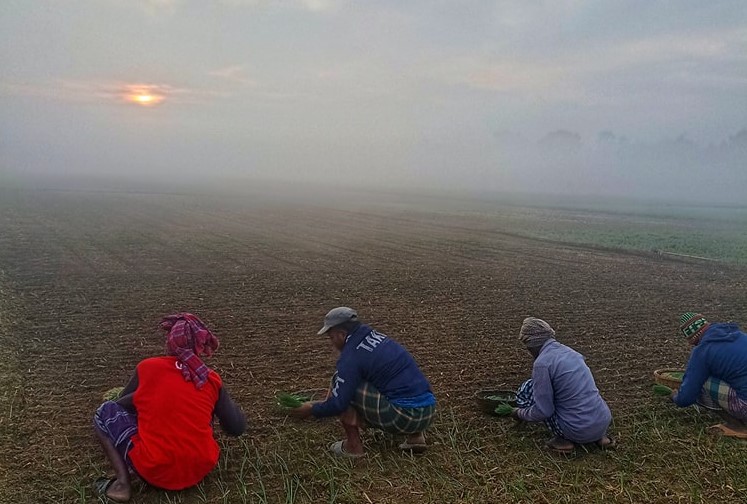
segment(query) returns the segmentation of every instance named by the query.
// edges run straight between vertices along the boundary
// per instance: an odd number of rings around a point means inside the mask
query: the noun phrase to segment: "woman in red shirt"
[[[132,473],[151,485],[168,490],[180,490],[197,484],[214,468],[218,460],[219,448],[213,436],[213,417],[217,416],[224,431],[231,436],[240,436],[246,428],[245,417],[223,386],[221,378],[200,359],[201,354],[209,356],[218,348],[218,340],[195,315],[180,313],[163,318],[160,327],[166,331],[166,356],[148,358],[139,363],[133,376],[116,401],[107,401],[98,408],[94,417],[95,431],[115,472],[114,478],[100,478],[93,484],[97,493],[117,502],[127,502],[131,496],[130,478]]]

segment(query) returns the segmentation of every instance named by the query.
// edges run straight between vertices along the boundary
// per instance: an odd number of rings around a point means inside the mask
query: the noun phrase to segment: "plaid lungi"
[[[423,432],[430,426],[435,417],[436,406],[432,405],[419,408],[407,408],[394,405],[370,383],[364,381],[358,388],[351,405],[363,417],[367,424],[392,434],[415,434]]]
[[[96,411],[94,417],[94,424],[96,428],[108,437],[121,457],[126,463],[129,469],[133,470],[129,456],[129,452],[132,448],[132,438],[137,432],[137,415],[128,411],[117,403],[112,401],[105,401]]]
[[[517,407],[521,409],[530,407],[534,405],[533,386],[533,380],[530,378],[520,385],[516,393],[516,399]],[[553,415],[543,421],[548,428],[554,435],[565,439],[558,419],[556,413],[553,413]]]
[[[698,402],[708,408],[721,409],[725,410],[728,414],[740,420],[747,420],[747,401],[738,397],[736,392],[727,382],[711,377],[705,383],[702,388],[700,397]]]

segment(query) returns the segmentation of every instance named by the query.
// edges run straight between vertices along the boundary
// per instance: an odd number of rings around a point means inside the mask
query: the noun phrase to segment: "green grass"
[[[237,439],[219,436],[222,453],[218,466],[196,487],[179,492],[167,492],[137,484],[133,501],[140,504],[171,503],[346,503],[601,502],[743,502],[747,491],[747,443],[706,434],[706,428],[718,420],[693,408],[678,409],[664,398],[652,396],[650,385],[628,385],[634,389],[610,396],[615,422],[611,431],[620,444],[616,452],[581,448],[570,458],[547,453],[542,446],[549,435],[543,426],[516,427],[513,420],[481,415],[465,409],[473,406],[469,397],[450,396],[427,436],[432,448],[423,457],[400,454],[395,438],[371,430],[364,435],[368,456],[358,461],[334,458],[326,447],[342,435],[336,422],[292,421],[268,407],[253,408],[255,395],[239,395],[252,423],[248,433]],[[71,378],[68,383],[51,383],[61,391],[42,389],[37,360],[20,360],[21,351],[44,357],[45,343],[72,328],[100,323],[93,313],[108,313],[105,309],[76,311],[75,317],[62,318],[63,310],[40,317],[33,312],[66,305],[44,305],[45,299],[29,296],[42,289],[7,288],[11,281],[0,272],[0,339],[6,352],[0,362],[0,467],[12,469],[0,472],[0,501],[21,504],[95,502],[90,489],[93,479],[110,471],[90,431],[90,416],[105,386]],[[643,249],[671,247],[675,251],[737,260],[745,251],[745,228],[707,216],[658,216],[624,213],[597,214],[576,210],[527,209],[523,206],[497,215],[487,225],[490,229],[546,238]],[[107,295],[130,302],[147,283],[145,273],[130,280],[122,275]],[[79,399],[75,410],[43,407],[47,395],[63,393]],[[60,291],[71,294],[69,305],[80,309],[97,302],[94,294],[85,288]],[[127,337],[127,347],[117,350],[116,357],[134,360],[147,350]],[[131,240],[110,226],[110,234],[96,239],[105,251],[120,239]],[[233,363],[226,367],[225,382],[238,389],[247,375],[233,370]],[[76,278],[59,274],[66,263],[60,262],[61,270],[52,269],[52,280],[39,281],[42,288]],[[56,234],[31,242],[24,246],[59,245]],[[55,436],[60,420],[77,426]],[[15,292],[27,295],[25,307],[10,297]],[[122,365],[103,361],[101,375]],[[569,300],[568,310],[588,308]],[[16,282],[33,280],[16,271]],[[75,362],[63,362],[73,377]],[[620,359],[631,359],[640,354],[621,354]],[[496,363],[495,376],[502,376],[503,369]],[[8,261],[3,266],[11,271],[16,262]],[[25,456],[29,448],[36,448],[34,457]],[[36,401],[23,407],[26,395]],[[391,273],[384,269],[376,281]],[[443,297],[462,295],[458,290]],[[21,246],[8,239],[7,246]],[[115,329],[130,332],[132,326]],[[60,237],[73,242],[75,236]],[[514,284],[517,291],[527,286]]]
[[[639,202],[623,199],[608,201],[580,197],[568,198],[500,199],[470,203],[461,201],[457,206],[462,214],[488,217],[496,230],[572,244],[581,244],[630,250],[693,255],[728,262],[747,264],[747,207],[689,206],[658,202]]]
[[[521,233],[528,236],[565,242],[641,251],[692,255],[717,260],[740,263],[747,263],[747,220],[716,225],[709,219],[685,221],[670,218],[652,219],[648,221],[637,221],[628,216],[622,215],[607,216],[603,219],[586,219],[583,215],[579,217],[563,221],[556,215],[545,220],[533,218],[522,226]]]
[[[730,232],[717,230],[676,228],[658,229],[642,232],[633,227],[611,227],[596,226],[585,229],[573,227],[568,227],[561,232],[557,230],[544,229],[536,231],[538,236],[567,242],[588,244],[614,248],[692,255],[712,259],[739,262],[747,262],[747,233],[735,234],[730,238],[726,236]]]
[[[340,435],[334,423],[292,422],[278,425],[260,437],[249,434],[238,439],[220,438],[222,454],[218,467],[197,487],[179,492],[166,492],[135,484],[135,503],[292,503],[501,502],[669,502],[673,499],[696,502],[741,502],[747,489],[747,463],[744,443],[707,434],[704,429],[714,420],[692,408],[681,410],[662,400],[653,400],[618,420],[612,430],[620,443],[616,451],[602,451],[594,447],[579,447],[573,456],[555,456],[542,448],[548,434],[542,426],[518,426],[511,420],[489,417],[465,418],[453,410],[442,411],[429,434],[431,450],[421,457],[399,453],[394,438],[374,430],[366,433],[367,458],[355,461],[336,458],[326,451],[327,444]],[[95,453],[70,474],[58,474],[61,490],[56,502],[89,502],[88,475],[100,470]]]

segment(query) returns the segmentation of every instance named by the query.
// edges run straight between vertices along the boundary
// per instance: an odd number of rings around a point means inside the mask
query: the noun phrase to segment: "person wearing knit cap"
[[[197,484],[214,468],[218,461],[219,449],[214,437],[212,425],[213,417],[217,417],[224,432],[232,436],[242,435],[246,427],[245,417],[223,386],[220,376],[206,365],[200,355],[209,356],[218,348],[218,340],[199,318],[189,313],[179,313],[162,318],[160,325],[165,334],[165,356],[147,358],[139,363],[131,380],[115,400],[104,402],[97,410],[94,417],[95,432],[115,472],[115,476],[98,478],[94,484],[94,492],[105,501],[128,502],[132,493],[130,485],[131,474],[156,487],[168,490],[180,490]]]
[[[542,319],[531,317],[524,320],[518,337],[534,358],[532,377],[523,383],[517,391],[517,406],[510,415],[518,420],[532,422],[544,422],[554,436],[547,443],[547,448],[560,453],[571,453],[576,444],[595,443],[602,448],[612,448],[615,442],[606,434],[611,421],[611,412],[598,391],[593,377],[581,354],[557,341],[554,329]]]
[[[678,390],[673,391],[671,398],[678,407],[687,407],[697,402],[711,410],[715,410],[722,418],[723,422],[710,427],[713,432],[732,437],[747,439],[747,335],[735,323],[710,323],[701,313],[687,312],[680,317],[680,330],[692,349],[682,382]]]

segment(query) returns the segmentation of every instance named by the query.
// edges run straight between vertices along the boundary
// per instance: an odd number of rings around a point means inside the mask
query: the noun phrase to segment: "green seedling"
[[[120,395],[124,388],[125,387],[115,387],[106,391],[103,395],[103,399],[106,401],[114,401],[118,399]]]
[[[486,399],[492,401],[497,401],[502,402],[507,400],[508,399],[504,396],[496,395],[490,395],[492,396],[487,396]]]
[[[291,394],[287,393],[279,393],[277,396],[277,401],[280,406],[288,409],[292,409],[300,407],[303,403],[308,401],[308,398],[298,395]]]
[[[495,412],[497,415],[502,416],[510,416],[513,411],[514,408],[508,404],[504,403],[496,407]]]
[[[655,384],[652,389],[654,394],[657,395],[663,396],[667,396],[671,395],[672,391],[672,389],[663,385],[659,384]]]

